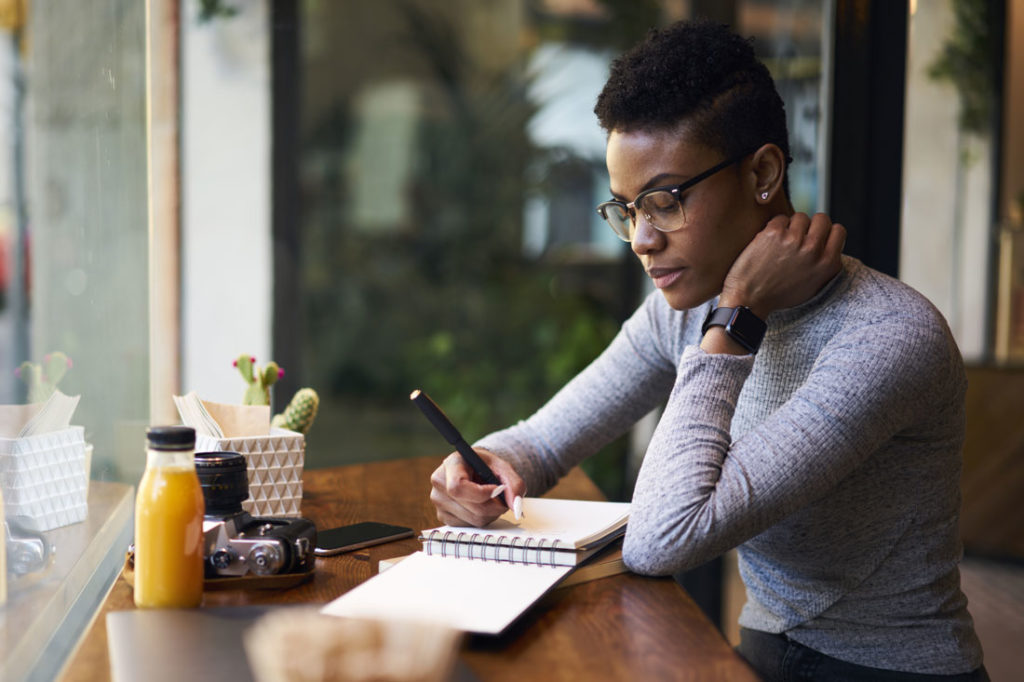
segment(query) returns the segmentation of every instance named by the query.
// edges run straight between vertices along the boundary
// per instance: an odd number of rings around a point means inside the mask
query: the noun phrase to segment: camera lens
[[[204,498],[206,515],[223,517],[242,511],[241,503],[249,497],[248,481],[245,458],[238,453],[226,452],[200,452],[195,455],[196,469]]]

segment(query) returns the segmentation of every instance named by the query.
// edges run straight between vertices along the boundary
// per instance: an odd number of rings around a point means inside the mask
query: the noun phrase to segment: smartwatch
[[[767,327],[766,323],[758,317],[747,307],[742,306],[733,308],[723,307],[711,309],[702,326],[702,334],[706,334],[707,330],[713,326],[722,326],[730,337],[751,354],[756,353],[764,337]]]

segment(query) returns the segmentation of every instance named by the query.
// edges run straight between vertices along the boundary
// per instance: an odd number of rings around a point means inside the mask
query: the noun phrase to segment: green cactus
[[[72,361],[67,355],[59,351],[47,354],[44,358],[42,363],[23,362],[15,371],[15,375],[25,383],[28,389],[27,399],[29,403],[44,402],[51,396],[60,381],[72,366]]]
[[[270,386],[284,376],[284,371],[273,360],[261,369],[255,363],[255,357],[248,355],[241,355],[233,363],[248,385],[242,400],[244,405],[270,405]],[[271,426],[287,429],[306,434],[314,421],[319,407],[319,396],[313,388],[302,388],[296,392],[289,404],[283,412],[274,416],[271,421]]]
[[[279,379],[284,376],[284,371],[273,361],[267,363],[265,367],[261,369],[255,365],[255,358],[249,355],[242,355],[232,363],[238,370],[248,385],[243,397],[242,404],[247,405],[270,405],[270,387]]]
[[[273,427],[284,428],[304,434],[308,432],[317,414],[319,403],[319,396],[313,388],[301,388],[295,394],[289,404],[283,412],[274,416],[271,423]]]

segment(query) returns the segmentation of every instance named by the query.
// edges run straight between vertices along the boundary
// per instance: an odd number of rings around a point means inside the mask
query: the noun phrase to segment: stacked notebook
[[[416,619],[442,623],[468,632],[497,634],[592,555],[625,533],[630,504],[622,503],[529,498],[524,501],[522,520],[515,521],[510,511],[485,528],[443,526],[424,531],[420,537],[425,549],[408,557],[325,606],[323,613],[347,617]]]

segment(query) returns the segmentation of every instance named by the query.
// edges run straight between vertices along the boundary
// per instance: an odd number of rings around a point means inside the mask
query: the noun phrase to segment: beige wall
[[[239,13],[205,22],[198,21],[199,2],[181,2],[181,303],[181,391],[196,391],[203,399],[229,403],[240,401],[245,385],[230,363],[244,352],[256,357],[261,366],[271,359],[272,275],[271,214],[270,5],[266,0],[255,0],[236,4]]]

